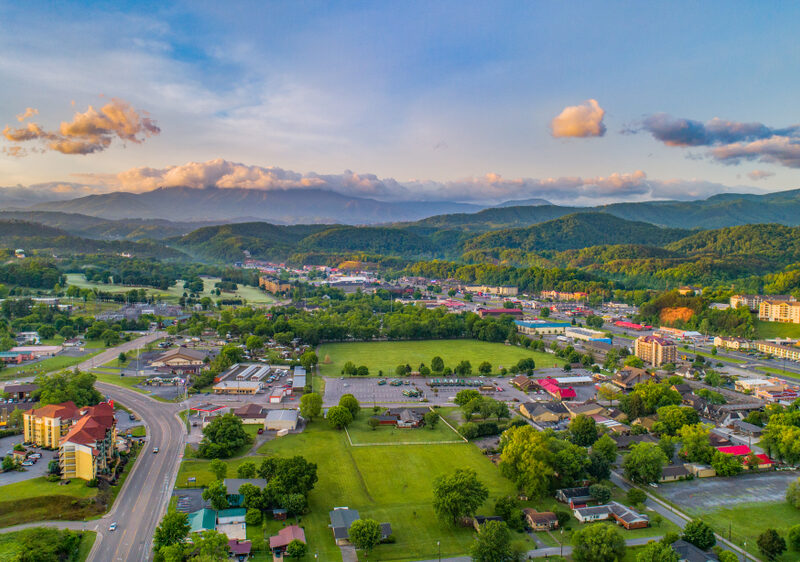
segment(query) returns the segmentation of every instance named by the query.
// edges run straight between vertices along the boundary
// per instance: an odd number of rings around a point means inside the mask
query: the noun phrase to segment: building
[[[747,458],[754,453],[748,445],[734,445],[732,446],[716,447],[716,450],[724,454],[736,456],[742,458],[743,463],[747,464]],[[775,463],[765,454],[755,454],[756,459],[758,459],[758,469],[764,469],[771,468]]]
[[[536,319],[532,321],[515,321],[518,332],[527,335],[546,335],[563,334],[566,328],[571,327],[571,324],[566,322],[550,322]]]
[[[733,350],[746,350],[750,349],[750,341],[744,338],[736,337],[716,336],[714,339],[714,346],[721,348]]]
[[[790,295],[768,295],[770,296],[740,294],[731,296],[730,301],[731,308],[735,308],[742,306],[747,308],[752,311],[757,312],[760,310],[760,305],[764,300],[768,300],[772,302],[776,302],[780,301],[785,302],[795,302],[796,299]]]
[[[213,390],[215,394],[251,395],[255,395],[263,388],[263,384],[258,381],[221,381],[213,386]]]
[[[674,342],[665,338],[650,335],[652,336],[641,336],[635,340],[634,349],[635,355],[644,361],[651,364],[655,367],[659,367],[667,363],[675,363],[677,360],[677,347]]]
[[[659,482],[669,482],[684,479],[691,473],[682,465],[670,465],[662,467],[662,473]]]
[[[591,416],[601,414],[605,412],[605,408],[600,404],[593,402],[579,403],[581,402],[565,402],[564,405],[568,411],[571,419],[581,415]]]
[[[672,548],[678,555],[679,562],[714,562],[719,560],[718,556],[712,551],[707,552],[688,542],[682,539],[680,539],[671,544]]]
[[[759,306],[758,313],[759,320],[764,321],[800,324],[800,303],[796,302],[776,300],[762,300]]]
[[[426,410],[409,408],[397,408],[390,409],[380,416],[374,416],[378,421],[380,425],[393,425],[399,428],[417,428],[424,424],[424,414]]]
[[[614,325],[621,328],[634,330],[635,331],[643,331],[651,329],[652,327],[648,325],[639,324],[626,321],[615,321]]]
[[[329,512],[330,521],[329,528],[331,528],[337,545],[349,545],[349,529],[353,522],[361,518],[358,511],[347,507],[338,507]],[[391,525],[388,523],[381,523],[381,540],[388,538],[392,533]]]
[[[252,425],[259,425],[263,426],[267,417],[267,409],[263,406],[251,403],[245,405],[233,410],[232,413],[241,419],[243,424]]]
[[[251,541],[235,539],[229,539],[228,544],[230,555],[241,562],[243,562],[249,558],[252,547]]]
[[[650,380],[654,380],[654,377],[644,369],[631,366],[625,366],[617,371],[611,381],[612,384],[623,390],[632,390],[636,385]]]
[[[525,375],[519,375],[510,380],[511,384],[520,390],[524,392],[528,392],[531,390],[536,388],[537,386],[536,382],[532,379]]]
[[[755,392],[759,390],[776,391],[780,391],[784,389],[785,385],[777,379],[750,378],[748,379],[737,379],[734,384],[736,391],[746,393],[751,392]]]
[[[605,505],[574,508],[573,512],[577,520],[582,523],[613,519],[620,525],[629,530],[647,527],[649,524],[649,520],[648,516],[637,512],[630,508],[613,501]]]
[[[479,285],[466,285],[463,290],[473,293],[484,293],[501,296],[516,296],[518,293],[518,288],[515,286],[501,286]]]
[[[522,320],[524,315],[522,309],[514,308],[484,309],[480,308],[482,309],[478,309],[478,313],[481,318],[492,317],[499,317],[505,315],[513,317],[517,319]]]
[[[79,412],[80,416],[65,435],[61,438],[59,446],[59,464],[61,471],[61,479],[68,480],[74,478],[79,478],[85,480],[93,480],[101,474],[106,474],[111,471],[118,455],[116,444],[117,437],[116,430],[116,423],[113,406],[108,403],[101,403],[95,406],[84,408]]]
[[[191,372],[199,372],[204,367],[207,354],[202,351],[179,347],[167,351],[156,358],[151,364],[152,367],[168,369],[172,371]]]
[[[217,525],[227,525],[231,524],[244,523],[246,512],[245,508],[240,507],[236,508],[230,508],[218,511],[217,516]]]
[[[530,402],[520,405],[520,413],[525,417],[539,423],[554,423],[570,417],[566,408],[561,402]]]
[[[586,328],[570,326],[565,328],[564,335],[570,338],[583,341],[594,341],[611,344],[612,340],[603,332]]]
[[[542,291],[540,294],[541,298],[562,301],[576,301],[588,298],[588,293],[578,291],[574,292],[549,290],[550,291]]]
[[[575,391],[572,387],[561,387],[554,379],[538,379],[537,384],[544,390],[556,399],[562,400],[575,398],[577,395]]]
[[[24,442],[51,449],[58,449],[62,437],[66,435],[71,425],[79,416],[79,410],[71,400],[60,404],[49,405],[26,411],[23,415],[23,424]]]
[[[296,429],[299,417],[297,410],[269,410],[264,423],[266,430],[280,430],[285,429],[292,430]]]
[[[37,384],[26,383],[24,384],[6,384],[2,391],[2,393],[9,395],[11,399],[18,400],[30,399],[35,391],[39,388]]]
[[[294,394],[301,394],[303,393],[307,383],[307,377],[305,368],[299,366],[295,366],[293,371],[292,386],[291,392]]]
[[[59,345],[34,345],[32,346],[17,346],[13,347],[8,351],[15,353],[20,353],[31,356],[32,358],[37,359],[43,357],[53,356],[59,353],[63,350],[63,346]]]
[[[292,286],[289,282],[283,281],[273,277],[263,276],[259,278],[259,287],[270,293],[279,293],[291,290]]]
[[[571,507],[580,506],[584,505],[592,499],[588,486],[581,486],[583,487],[566,488],[557,490],[555,496],[557,500],[567,504]]]
[[[534,531],[548,531],[558,528],[558,517],[552,512],[539,512],[531,508],[524,508],[523,511],[528,526]]]
[[[757,350],[763,353],[774,356],[772,357],[784,358],[795,361],[800,361],[800,347],[797,346],[771,342],[767,341],[757,341],[755,344]]]
[[[297,540],[305,544],[306,540],[304,530],[300,527],[296,525],[281,528],[277,535],[270,537],[270,548],[274,554],[282,554],[290,542]]]
[[[0,360],[4,363],[14,363],[19,364],[25,361],[31,361],[35,359],[34,355],[30,353],[17,352],[9,351],[0,352]]]
[[[190,528],[190,533],[202,533],[209,530],[216,530],[216,512],[213,510],[208,508],[204,508],[188,514],[188,521]]]

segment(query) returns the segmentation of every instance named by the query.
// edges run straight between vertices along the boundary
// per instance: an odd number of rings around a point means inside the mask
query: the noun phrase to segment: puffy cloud
[[[25,111],[22,113],[17,115],[17,121],[22,122],[26,119],[33,116],[38,114],[39,113],[37,109],[29,107],[27,107]]]
[[[115,138],[140,144],[148,137],[159,134],[160,130],[154,120],[150,118],[146,112],[138,111],[127,102],[119,99],[114,99],[99,110],[90,105],[85,113],[76,113],[71,122],[62,122],[57,131],[47,131],[34,122],[29,122],[26,126],[17,128],[5,127],[3,134],[7,140],[16,143],[39,140],[46,149],[68,154],[89,154],[107,149]],[[27,108],[25,112],[17,116],[20,122],[38,113],[34,108]]]
[[[753,170],[746,175],[752,180],[756,181],[770,177],[776,174],[773,172],[762,170]]]
[[[603,122],[605,110],[601,108],[595,99],[590,99],[579,105],[566,107],[561,113],[552,120],[551,125],[552,135],[557,138],[564,137],[599,137],[605,134],[606,128]]]

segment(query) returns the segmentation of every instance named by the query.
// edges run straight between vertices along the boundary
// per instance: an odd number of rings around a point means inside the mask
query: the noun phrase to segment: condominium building
[[[760,303],[758,317],[761,321],[791,323],[800,324],[800,302],[796,302],[775,300],[764,300]]]
[[[771,355],[778,358],[784,358],[795,361],[800,361],[800,347],[793,345],[789,345],[765,341],[757,341],[755,344],[757,350],[763,353]]]
[[[23,415],[23,425],[24,441],[38,446],[57,450],[61,439],[68,431],[74,420],[79,417],[79,410],[72,401],[59,404],[53,404],[26,411]]]
[[[734,337],[716,336],[714,339],[714,346],[733,350],[742,350],[751,349],[750,341],[744,338]]]
[[[501,296],[516,296],[518,293],[518,288],[515,286],[502,286],[480,285],[464,285],[464,290],[473,293],[486,293]]]
[[[766,296],[762,295],[757,295],[739,294],[730,296],[730,304],[731,308],[736,308],[740,306],[746,307],[752,311],[759,311],[761,302],[765,300],[774,301],[782,301],[793,302],[797,299],[790,295],[770,295]]]
[[[669,363],[674,363],[677,359],[677,346],[670,340],[656,336],[641,336],[635,340],[634,351],[636,356],[655,367],[659,367],[664,364]]]
[[[116,441],[117,437],[113,406],[107,403],[101,403],[96,406],[83,408],[80,416],[60,442],[59,451],[59,464],[63,479],[79,478],[86,480],[93,480],[100,474],[109,473],[117,456]]]

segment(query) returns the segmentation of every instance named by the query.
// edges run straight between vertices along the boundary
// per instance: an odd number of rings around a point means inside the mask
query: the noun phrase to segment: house
[[[287,429],[291,431],[295,430],[297,426],[299,417],[297,410],[269,410],[264,421],[264,425],[267,430],[280,430]]]
[[[557,490],[555,495],[556,499],[573,507],[577,505],[583,505],[592,500],[588,485],[583,487],[566,488]]]
[[[190,528],[190,533],[201,533],[208,530],[216,530],[216,512],[212,509],[204,508],[188,514],[188,521]]]
[[[603,413],[605,412],[605,408],[597,403],[591,402],[582,403],[574,402],[564,402],[564,405],[569,413],[572,420],[579,415],[583,415],[590,416]]]
[[[685,395],[692,395],[693,391],[692,387],[686,383],[679,384],[672,384],[671,389],[679,393],[682,397]]]
[[[673,550],[678,554],[679,562],[718,562],[719,560],[718,556],[712,551],[705,552],[696,546],[682,539],[680,539],[671,544]]]
[[[252,546],[251,541],[234,539],[228,540],[229,555],[241,562],[249,558]]]
[[[37,384],[7,384],[2,390],[3,393],[9,394],[11,399],[20,400],[31,398],[33,393],[39,388]]]
[[[680,480],[685,478],[691,473],[682,465],[670,465],[662,468],[662,473],[659,482],[670,482]]]
[[[189,349],[182,347],[178,347],[167,351],[157,357],[151,364],[152,367],[163,368],[173,371],[198,373],[204,367],[207,353],[199,350]]]
[[[548,531],[558,528],[558,517],[552,512],[539,512],[531,508],[524,508],[523,511],[526,521],[530,528],[535,531]]]
[[[292,525],[282,528],[276,536],[271,536],[269,540],[270,548],[274,554],[282,554],[289,543],[295,540],[298,540],[305,544],[306,540],[304,530],[300,527],[296,525]]]
[[[656,417],[652,416],[644,416],[633,420],[632,425],[639,425],[643,427],[649,431],[651,431],[657,421]]]
[[[480,532],[481,528],[486,522],[491,521],[495,521],[502,522],[503,518],[499,516],[484,516],[478,515],[472,518],[472,522],[473,526],[476,531]]]
[[[732,424],[735,433],[742,435],[745,435],[749,437],[760,437],[763,432],[763,428],[750,423],[739,420],[735,420]]]
[[[640,434],[638,435],[624,435],[612,436],[612,440],[614,440],[618,449],[626,449],[635,444],[645,442],[652,443],[656,443],[659,441],[649,434]]]
[[[226,478],[222,481],[226,489],[226,494],[228,499],[229,505],[238,507],[242,505],[244,498],[240,491],[241,486],[247,483],[255,486],[260,489],[267,487],[267,480],[260,478],[251,478],[247,479],[235,478]]]
[[[95,406],[83,408],[79,412],[80,416],[70,427],[67,433],[59,441],[59,465],[62,479],[78,478],[89,481],[95,479],[101,474],[110,472],[118,454],[117,445],[116,420],[114,416],[114,410],[111,404],[104,402]]]
[[[245,508],[238,507],[240,508],[232,508],[221,510],[217,513],[217,525],[225,525],[245,522],[245,518],[246,512]]]
[[[584,507],[574,508],[573,512],[576,518],[582,523],[612,519],[628,530],[649,527],[649,517],[619,503],[612,501],[605,505],[589,507]]]
[[[353,522],[360,519],[359,511],[346,507],[338,507],[329,512],[330,522],[329,527],[331,528],[337,545],[349,545],[349,529]],[[390,523],[381,523],[381,539],[387,539],[392,533],[392,529]]]
[[[625,366],[616,372],[611,381],[611,383],[624,390],[633,390],[635,385],[652,379],[652,377],[645,369],[629,366]]]
[[[545,423],[555,423],[570,416],[565,406],[560,402],[543,402],[539,403],[533,402],[529,402],[520,405],[520,411],[522,415],[536,422]]]
[[[377,416],[373,416],[378,420],[380,425],[394,425],[400,428],[416,428],[421,426],[424,422],[424,416],[425,410],[408,408],[388,409],[383,415]]]
[[[514,386],[520,390],[524,392],[528,392],[533,389],[537,388],[536,382],[532,379],[525,375],[519,375],[511,379],[510,383]]]
[[[263,426],[268,415],[267,413],[267,409],[261,405],[250,403],[233,410],[232,413],[241,419],[243,424],[254,425],[261,425]]]

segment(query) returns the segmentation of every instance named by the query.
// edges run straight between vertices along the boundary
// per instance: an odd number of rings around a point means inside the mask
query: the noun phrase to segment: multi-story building
[[[26,411],[23,415],[23,425],[24,441],[45,448],[57,449],[62,437],[66,435],[75,419],[79,417],[79,410],[72,401],[59,404],[53,404]]]
[[[730,304],[731,308],[736,308],[740,306],[746,307],[752,311],[759,311],[762,300],[794,302],[796,299],[790,295],[768,295],[770,296],[755,295],[739,294],[730,297]]]
[[[474,293],[486,293],[501,296],[516,296],[518,293],[518,288],[515,286],[500,286],[478,285],[466,285],[463,290]]]
[[[290,290],[293,286],[289,283],[273,277],[264,276],[259,278],[259,286],[268,292],[273,293],[277,293]]]
[[[734,350],[743,350],[750,349],[750,342],[746,338],[734,337],[716,336],[714,339],[714,346]]]
[[[113,406],[108,403],[102,403],[95,406],[81,409],[80,416],[70,428],[66,435],[61,438],[59,448],[59,464],[61,471],[62,479],[78,478],[86,480],[96,479],[99,474],[109,473],[117,456],[116,441],[117,437]]]
[[[784,358],[795,361],[800,361],[800,347],[797,346],[771,342],[767,341],[757,341],[755,344],[757,350],[764,353],[780,358]]]
[[[634,351],[636,356],[655,367],[659,367],[664,364],[669,363],[673,363],[677,361],[677,346],[670,340],[657,336],[641,336],[635,340]]]
[[[759,306],[758,313],[759,320],[773,322],[791,323],[800,324],[800,303],[796,302],[775,300],[762,300]]]

